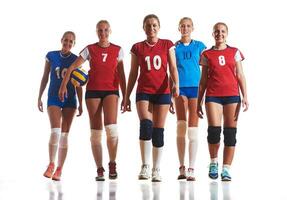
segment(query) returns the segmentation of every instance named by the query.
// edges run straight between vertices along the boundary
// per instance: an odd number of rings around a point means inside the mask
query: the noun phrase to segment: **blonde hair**
[[[193,22],[191,18],[189,17],[184,17],[182,18],[181,18],[179,22],[179,27],[183,22],[185,20],[189,20],[191,23],[193,28]]]
[[[110,27],[110,23],[106,20],[101,20],[97,23],[96,27],[98,30],[99,25],[103,23],[108,25],[109,29]]]
[[[223,22],[217,22],[213,27],[213,32],[214,32],[217,26],[222,25],[226,27],[227,33],[228,31],[228,26]]]
[[[150,15],[146,15],[143,21],[143,28],[145,24],[145,23],[148,19],[153,18],[157,20],[159,26],[160,28],[160,21],[158,17],[159,16],[157,16],[154,14],[148,14]]]
[[[76,36],[74,32],[72,31],[68,31],[64,32],[64,33],[62,37],[62,41],[63,40],[65,36],[69,34],[73,35],[74,38],[74,42],[76,40]]]

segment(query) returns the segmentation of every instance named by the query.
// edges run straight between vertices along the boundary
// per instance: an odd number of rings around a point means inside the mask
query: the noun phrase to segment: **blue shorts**
[[[136,96],[136,102],[141,101],[143,100],[148,101],[154,104],[170,104],[171,102],[171,95],[169,94],[153,94],[141,93],[137,93]]]
[[[119,92],[118,90],[112,91],[108,91],[92,90],[87,90],[85,94],[85,99],[94,98],[100,98],[102,101],[106,96],[111,95],[115,95],[119,96]]]
[[[48,96],[47,107],[52,106],[57,106],[61,108],[77,108],[77,101],[75,96],[67,98],[65,98],[64,102],[60,101],[59,97],[57,96]]]
[[[180,90],[180,94],[178,95],[182,96],[186,96],[188,99],[193,98],[197,98],[198,96],[198,87],[180,87],[179,90]]]
[[[235,103],[240,103],[241,101],[241,100],[240,96],[230,96],[218,97],[210,96],[206,96],[205,101],[205,103],[212,102],[218,103],[222,105],[230,104]]]

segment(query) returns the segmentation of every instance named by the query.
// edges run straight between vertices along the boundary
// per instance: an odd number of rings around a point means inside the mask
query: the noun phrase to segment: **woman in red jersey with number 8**
[[[208,122],[208,135],[207,137],[211,162],[209,168],[209,177],[212,179],[218,179],[218,151],[220,144],[221,125],[223,119],[224,150],[223,157],[223,163],[221,175],[222,181],[231,181],[230,168],[234,155],[236,142],[237,122],[241,103],[244,109],[243,111],[247,111],[249,106],[247,97],[246,82],[241,62],[244,58],[241,52],[237,48],[231,47],[226,44],[226,39],[228,35],[228,28],[225,23],[219,22],[214,25],[213,30],[213,36],[215,40],[215,46],[203,52],[200,62],[202,66],[202,75],[200,83],[197,111],[200,118],[203,118],[202,104],[204,94],[205,92],[205,105]],[[239,92],[240,91],[242,95],[242,100]]]

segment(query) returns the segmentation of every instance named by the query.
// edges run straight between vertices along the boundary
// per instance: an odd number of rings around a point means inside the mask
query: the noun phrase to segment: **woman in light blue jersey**
[[[202,42],[195,40],[191,38],[191,34],[194,29],[192,19],[188,17],[185,17],[180,20],[179,25],[179,30],[181,34],[181,39],[177,43],[175,48],[178,73],[179,77],[179,84],[180,92],[179,97],[175,98],[175,104],[177,119],[177,147],[180,166],[179,168],[180,174],[177,179],[186,179],[189,181],[195,181],[194,171],[194,167],[197,149],[198,117],[196,111],[198,93],[198,89],[200,78],[200,69],[199,62],[200,56],[203,51],[206,47]],[[187,172],[185,169],[184,159],[185,155],[185,141],[186,131],[188,135],[188,146],[189,160]]]
[[[82,112],[82,88],[80,87],[75,88],[69,81],[68,87],[68,93],[63,102],[61,102],[58,96],[58,91],[67,69],[76,59],[78,57],[70,51],[75,43],[75,34],[69,30],[63,34],[63,36],[61,40],[62,46],[61,50],[51,51],[47,53],[45,65],[39,91],[38,102],[38,108],[42,113],[43,111],[42,95],[50,78],[50,81],[48,95],[47,109],[50,121],[51,131],[49,146],[49,158],[50,162],[47,169],[44,174],[45,177],[50,178],[54,180],[59,181],[61,177],[62,168],[67,154],[68,146],[68,135],[73,118],[76,112],[77,106],[76,93],[79,101],[79,106],[78,108],[79,112],[78,116],[80,116]],[[58,165],[55,171],[55,158],[58,150]]]

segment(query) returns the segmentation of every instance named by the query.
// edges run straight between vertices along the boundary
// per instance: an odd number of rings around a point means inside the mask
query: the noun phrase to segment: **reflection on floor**
[[[239,182],[235,181],[225,182],[206,179],[193,182],[179,181],[170,179],[159,183],[152,183],[150,180],[146,181],[141,181],[134,179],[125,180],[121,179],[114,181],[107,180],[103,182],[97,182],[92,178],[79,180],[72,177],[68,177],[64,180],[60,182],[51,181],[41,177],[37,179],[12,179],[0,177],[0,200],[67,200],[140,200],[199,200],[233,200],[274,199],[285,200],[287,196],[286,192],[281,188],[284,188],[284,184],[274,184],[274,182],[251,181]]]
[[[139,186],[141,194],[141,200],[155,200],[166,199],[161,197],[161,183],[153,183],[142,181],[141,183],[139,180]],[[194,186],[196,183],[194,182],[178,181],[178,192],[179,200],[187,200],[185,199],[191,200],[196,199],[195,196]],[[49,192],[49,200],[65,200],[61,182],[50,181],[46,184]],[[117,181],[108,181],[108,199],[113,200],[120,199],[117,196]],[[218,187],[219,183],[215,181],[211,181],[209,185],[209,192],[210,200],[219,200]],[[107,182],[100,181],[96,183],[96,200],[104,200],[105,185]],[[223,200],[231,200],[230,186],[231,182],[221,182]],[[130,195],[126,195],[127,197]]]

